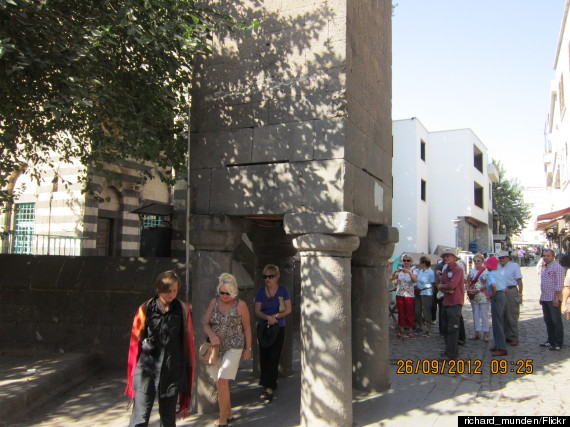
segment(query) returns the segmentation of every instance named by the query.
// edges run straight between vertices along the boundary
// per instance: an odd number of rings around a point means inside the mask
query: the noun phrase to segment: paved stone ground
[[[482,373],[445,374],[396,374],[402,360],[419,361],[437,359],[443,348],[443,339],[438,336],[435,325],[432,329],[432,336],[401,340],[391,334],[391,389],[381,394],[366,394],[354,391],[354,426],[457,426],[457,415],[566,415],[570,406],[570,395],[566,385],[570,379],[570,348],[566,344],[561,352],[555,352],[540,348],[539,344],[545,341],[546,332],[539,303],[539,281],[534,267],[524,267],[523,271],[525,288],[525,297],[520,320],[520,344],[516,347],[510,347],[508,356],[494,359],[488,349],[493,342],[470,341],[460,348],[460,359],[471,363],[471,370],[477,365]],[[67,395],[55,398],[50,405],[17,425],[61,426],[66,425],[95,426],[125,426],[128,422],[127,400],[123,395],[124,383],[123,372],[107,372],[91,380]],[[294,426],[299,425],[299,375],[281,380],[279,391],[271,405],[258,404],[256,379],[251,376],[251,367],[246,365],[231,388],[237,421],[231,425],[263,426],[267,425]],[[179,423],[179,426],[209,426],[217,416],[208,414],[189,418]],[[463,310],[468,336],[472,333],[472,314],[469,302]],[[506,373],[494,374],[490,371],[500,359],[506,363]],[[524,374],[515,373],[519,363],[532,366],[532,373]],[[566,321],[565,342],[569,343],[570,323]],[[150,424],[159,425],[155,414]],[[294,363],[299,373],[299,359]]]

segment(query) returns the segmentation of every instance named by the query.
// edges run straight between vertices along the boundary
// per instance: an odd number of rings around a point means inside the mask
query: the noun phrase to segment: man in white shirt
[[[519,344],[518,322],[520,311],[520,304],[522,303],[523,289],[523,285],[522,276],[519,264],[513,261],[511,256],[505,251],[501,251],[496,255],[499,259],[500,265],[497,272],[505,278],[507,284],[507,288],[505,292],[507,298],[504,322],[504,329],[506,340],[511,346],[515,346]]]

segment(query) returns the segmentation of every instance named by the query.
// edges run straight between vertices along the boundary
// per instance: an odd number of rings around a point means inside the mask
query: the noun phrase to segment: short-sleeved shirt
[[[495,284],[495,287],[496,291],[503,291],[506,289],[507,285],[506,279],[496,270],[490,270],[488,274],[487,275],[487,285],[489,289],[492,284]]]
[[[519,264],[512,261],[510,261],[504,266],[499,266],[498,271],[501,275],[505,278],[507,287],[516,286],[518,285],[518,280],[523,278],[522,276]]]
[[[279,313],[279,297],[282,297],[284,301],[290,300],[290,296],[287,288],[284,286],[279,285],[279,286],[274,296],[271,298],[268,297],[266,291],[266,287],[264,286],[258,289],[255,298],[256,303],[261,303],[261,310],[263,314],[270,316],[274,315]],[[278,325],[284,328],[285,324],[285,318],[283,317],[278,319]],[[260,324],[267,325],[267,320],[258,318],[258,323]]]
[[[435,283],[435,275],[434,271],[430,268],[429,268],[425,270],[419,269],[418,272],[418,277],[417,281],[415,285],[420,291],[420,295],[433,296],[433,289],[432,284]]]
[[[553,301],[556,293],[562,291],[564,286],[564,280],[565,270],[557,261],[553,261],[543,267],[541,274],[541,290],[540,301]]]

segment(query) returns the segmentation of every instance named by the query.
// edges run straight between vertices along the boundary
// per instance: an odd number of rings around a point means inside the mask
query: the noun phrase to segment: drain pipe
[[[186,206],[186,217],[185,254],[186,271],[185,284],[185,301],[190,304],[189,298],[190,288],[190,246],[190,236],[191,214],[191,189],[190,176],[191,168],[190,164],[191,132],[191,105],[190,98],[191,83],[188,87],[187,99],[188,107],[188,118],[187,141],[187,178],[186,176],[187,183]]]

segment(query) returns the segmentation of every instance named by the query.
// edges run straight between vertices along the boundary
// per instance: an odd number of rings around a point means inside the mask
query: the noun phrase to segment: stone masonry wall
[[[0,299],[2,306],[0,313],[0,349],[25,348],[67,352],[72,351],[100,352],[107,365],[120,368],[125,367],[132,320],[139,305],[154,295],[154,282],[157,275],[166,270],[173,269],[179,274],[184,284],[184,264],[177,259],[163,258],[82,257],[28,256],[24,255],[0,255]],[[185,293],[183,288],[178,295],[182,301]]]
[[[366,218],[371,222],[387,224],[391,222],[391,17],[391,2],[371,0],[248,0],[241,2],[221,1],[217,2],[228,14],[244,16],[262,22],[258,30],[243,37],[228,35],[217,40],[217,51],[197,66],[193,91],[191,158],[192,164],[192,211],[197,214],[256,215],[282,217],[285,213],[349,211]]]

